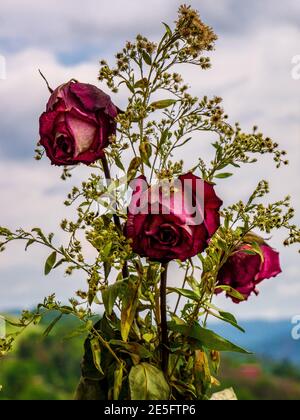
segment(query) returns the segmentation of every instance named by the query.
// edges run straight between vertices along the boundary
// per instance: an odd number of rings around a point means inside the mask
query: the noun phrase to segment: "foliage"
[[[215,151],[214,159],[208,164],[200,158],[190,170],[200,172],[203,179],[212,183],[232,176],[231,170],[245,164],[254,164],[260,155],[271,154],[278,168],[286,163],[284,151],[280,151],[277,143],[266,137],[255,127],[251,133],[244,133],[238,124],[231,125],[218,97],[198,99],[192,96],[182,78],[174,69],[180,64],[194,64],[205,70],[210,67],[209,52],[213,50],[216,36],[211,28],[204,24],[195,10],[183,5],[174,29],[164,23],[165,31],[159,43],[154,43],[139,34],[134,42],[127,42],[123,50],[116,55],[116,66],[112,67],[102,60],[99,77],[114,93],[124,84],[130,95],[127,108],[118,114],[118,136],[110,138],[110,146],[106,153],[107,161],[103,160],[92,165],[93,174],[78,187],[74,187],[65,202],[66,206],[77,205],[77,220],[62,220],[61,228],[69,237],[67,245],[57,245],[53,233],[46,234],[36,227],[29,232],[20,229],[14,233],[4,227],[0,229],[0,251],[13,240],[25,241],[26,249],[33,244],[40,244],[50,249],[44,270],[46,275],[64,263],[67,275],[71,275],[76,270],[80,270],[87,280],[87,290],[81,290],[64,306],[51,295],[32,313],[24,312],[19,322],[10,322],[14,329],[5,340],[0,340],[0,355],[4,356],[12,347],[16,337],[33,324],[38,324],[47,311],[55,311],[59,314],[46,331],[47,336],[63,314],[75,316],[80,322],[80,333],[87,334],[81,381],[77,391],[77,398],[86,398],[92,382],[98,398],[121,399],[127,398],[138,399],[206,399],[219,368],[219,351],[235,351],[245,353],[244,349],[227,341],[206,328],[207,316],[214,316],[240,329],[235,317],[212,305],[218,273],[237,246],[246,239],[251,245],[250,252],[259,253],[258,238],[252,231],[258,231],[268,234],[275,229],[285,228],[288,232],[285,246],[299,241],[299,230],[291,221],[294,215],[289,196],[265,206],[260,200],[268,193],[268,182],[261,181],[246,203],[239,202],[222,211],[223,224],[211,240],[206,253],[177,266],[185,273],[182,288],[169,288],[168,293],[178,294],[176,308],[168,308],[169,328],[167,349],[161,343],[161,326],[160,283],[165,267],[157,262],[142,259],[133,253],[130,244],[123,234],[121,222],[127,218],[116,206],[114,215],[102,212],[106,195],[112,193],[115,184],[111,180],[103,188],[103,174],[110,179],[109,167],[117,166],[130,180],[141,174],[160,179],[168,179],[183,173],[183,161],[174,161],[173,156],[175,150],[196,139],[201,132],[210,132],[216,139],[212,145]],[[124,166],[123,154],[129,147],[134,157],[126,170]],[[84,251],[88,245],[98,252],[93,262],[87,259]],[[95,323],[93,303],[105,310],[103,317]],[[168,364],[164,372],[161,366],[161,353],[168,351]],[[239,300],[244,298],[236,291],[222,288]],[[63,179],[70,177],[70,172],[66,169],[63,174]],[[167,96],[160,100],[162,92]]]
[[[16,344],[15,351],[0,360],[0,383],[4,385],[0,393],[0,400],[68,400],[73,398],[75,389],[80,373],[79,364],[81,356],[82,339],[84,335],[74,335],[70,338],[70,330],[80,328],[80,322],[65,315],[48,336],[41,339],[41,334],[57,314],[46,316],[39,326],[35,326],[20,336]],[[284,399],[299,400],[300,396],[299,384],[300,376],[299,366],[293,365],[284,361],[274,363],[268,360],[250,356],[238,358],[236,352],[233,356],[229,355],[223,358],[221,367],[220,376],[222,383],[222,388],[234,386],[239,399],[245,400],[259,400],[263,399],[276,400]],[[241,370],[245,364],[254,366],[262,372],[258,378],[253,379],[245,377],[241,374]],[[211,392],[220,390],[215,386]]]
[[[17,339],[14,352],[0,359],[0,382],[3,386],[2,391],[0,393],[0,399],[17,400],[57,400],[72,399],[74,394],[74,388],[80,374],[79,364],[82,345],[82,336],[78,336],[71,338],[67,337],[71,330],[79,327],[78,321],[70,317],[63,317],[61,321],[51,333],[46,337],[41,338],[41,336],[46,329],[48,324],[54,320],[57,314],[53,313],[54,314],[45,316],[43,321],[37,326],[30,327]],[[10,333],[13,327],[9,327]],[[10,315],[9,318],[16,318]]]

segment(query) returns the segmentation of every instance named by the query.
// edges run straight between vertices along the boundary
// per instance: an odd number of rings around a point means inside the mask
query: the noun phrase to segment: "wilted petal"
[[[85,152],[90,148],[93,143],[96,134],[97,128],[90,120],[84,120],[78,117],[78,114],[73,111],[66,115],[66,122],[74,140],[76,148],[74,158]]]
[[[262,264],[260,272],[258,274],[255,279],[257,283],[258,283],[265,279],[270,279],[271,277],[275,277],[282,272],[282,270],[280,264],[280,254],[266,244],[265,244],[261,246],[261,247],[264,257],[264,261]]]

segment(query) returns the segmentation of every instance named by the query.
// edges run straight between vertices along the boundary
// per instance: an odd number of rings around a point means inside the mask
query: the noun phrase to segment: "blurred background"
[[[85,82],[96,84],[106,90],[97,80],[100,59],[104,58],[111,62],[126,40],[131,40],[139,32],[154,40],[158,40],[163,30],[161,21],[172,23],[176,17],[176,10],[182,2],[177,0],[151,1],[127,0],[126,7],[123,0],[100,1],[96,0],[50,0],[39,2],[32,0],[2,0],[0,22],[0,195],[0,225],[12,228],[41,226],[46,231],[59,232],[60,220],[71,212],[63,206],[65,195],[88,173],[85,168],[77,168],[69,182],[60,181],[61,170],[50,166],[48,159],[38,162],[33,160],[34,150],[38,137],[38,120],[48,98],[48,92],[38,72],[40,68],[53,88],[72,78]],[[183,77],[191,87],[194,95],[222,96],[231,122],[240,121],[243,130],[250,130],[255,124],[267,135],[279,142],[289,155],[290,166],[277,171],[270,157],[262,158],[256,166],[241,168],[232,179],[220,181],[217,191],[227,205],[248,197],[261,179],[269,179],[272,191],[268,200],[278,200],[291,193],[297,214],[296,221],[300,224],[300,195],[299,178],[300,156],[300,73],[295,64],[300,53],[300,5],[298,0],[244,0],[191,0],[187,2],[199,10],[203,20],[212,26],[219,37],[212,59],[212,69],[204,72],[192,67],[181,67]],[[257,356],[245,359],[228,356],[222,372],[224,384],[234,386],[241,399],[300,399],[300,328],[296,327],[300,320],[300,304],[299,254],[297,248],[284,249],[282,242],[286,233],[278,232],[269,240],[281,253],[283,273],[275,279],[265,281],[260,287],[260,295],[238,305],[222,297],[217,297],[217,304],[236,315],[246,330],[246,336],[221,326],[214,326],[221,333],[256,352]],[[72,321],[66,319],[56,331],[57,337],[52,336],[42,341],[39,329],[29,331],[19,343],[15,353],[0,363],[0,382],[3,386],[0,399],[59,399],[70,398],[78,380],[82,338],[66,340]],[[43,275],[43,264],[48,252],[34,247],[24,253],[23,243],[9,247],[5,253],[0,255],[0,315],[14,314],[25,308],[31,308],[49,294],[56,293],[58,299],[64,301],[71,297],[74,291],[84,287],[85,279],[79,276],[65,277],[63,271],[55,270],[46,279]],[[205,159],[210,157],[210,139],[197,137],[184,154],[186,168],[192,167],[199,156]],[[127,95],[123,92],[112,99],[120,108],[126,104]],[[63,241],[63,234],[56,235],[57,242]],[[174,271],[174,283],[178,274]]]

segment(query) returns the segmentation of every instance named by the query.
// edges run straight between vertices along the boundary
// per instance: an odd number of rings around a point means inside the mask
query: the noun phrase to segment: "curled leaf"
[[[45,266],[44,272],[46,276],[47,275],[50,273],[56,262],[57,254],[55,250],[48,258],[46,261]]]
[[[150,105],[151,108],[158,109],[164,109],[169,107],[173,105],[177,102],[177,100],[171,99],[165,99],[167,100],[162,100],[154,102]]]

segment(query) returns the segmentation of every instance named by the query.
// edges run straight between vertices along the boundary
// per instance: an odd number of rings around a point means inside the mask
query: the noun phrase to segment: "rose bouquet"
[[[177,70],[180,64],[194,65],[205,71],[210,67],[209,53],[213,50],[217,38],[213,30],[203,22],[196,11],[185,5],[180,7],[174,29],[164,23],[164,33],[159,43],[154,43],[139,34],[134,42],[127,42],[123,50],[116,55],[116,66],[112,67],[102,60],[99,77],[113,93],[125,88],[129,94],[127,109],[121,109],[113,103],[109,96],[97,87],[72,80],[52,90],[47,82],[51,95],[40,121],[40,140],[36,153],[39,160],[45,152],[53,165],[64,166],[62,179],[71,178],[71,171],[80,163],[90,166],[91,172],[89,178],[70,192],[65,206],[76,205],[76,220],[62,220],[61,228],[69,238],[65,245],[57,245],[54,234],[35,228],[28,232],[21,229],[15,232],[0,227],[1,252],[10,241],[24,240],[27,248],[34,244],[46,246],[51,251],[44,268],[46,274],[65,264],[67,275],[78,269],[87,280],[86,290],[80,290],[64,305],[51,295],[32,312],[24,311],[13,332],[0,342],[0,353],[3,357],[13,346],[15,338],[29,325],[38,323],[48,311],[58,314],[44,333],[48,335],[62,316],[74,316],[82,323],[79,332],[85,339],[81,379],[76,392],[76,399],[195,400],[210,398],[212,385],[218,385],[217,377],[220,364],[220,352],[248,352],[207,328],[208,317],[213,317],[242,330],[235,317],[214,305],[213,297],[223,292],[237,304],[258,293],[259,283],[281,273],[279,255],[264,238],[273,230],[283,228],[287,230],[286,246],[299,242],[299,229],[291,221],[295,213],[290,204],[290,197],[265,205],[261,200],[269,191],[268,183],[262,180],[246,202],[239,201],[224,209],[222,198],[222,180],[233,175],[228,169],[256,163],[258,155],[271,154],[278,168],[288,162],[277,144],[254,128],[251,133],[244,133],[238,124],[231,126],[218,98],[194,98]],[[186,168],[183,160],[176,160],[176,154],[202,132],[211,133],[214,158],[210,163],[196,157],[193,168]],[[175,287],[172,277],[182,272],[182,284]],[[195,152],[202,149],[195,142]],[[94,261],[88,258],[93,249]]]

